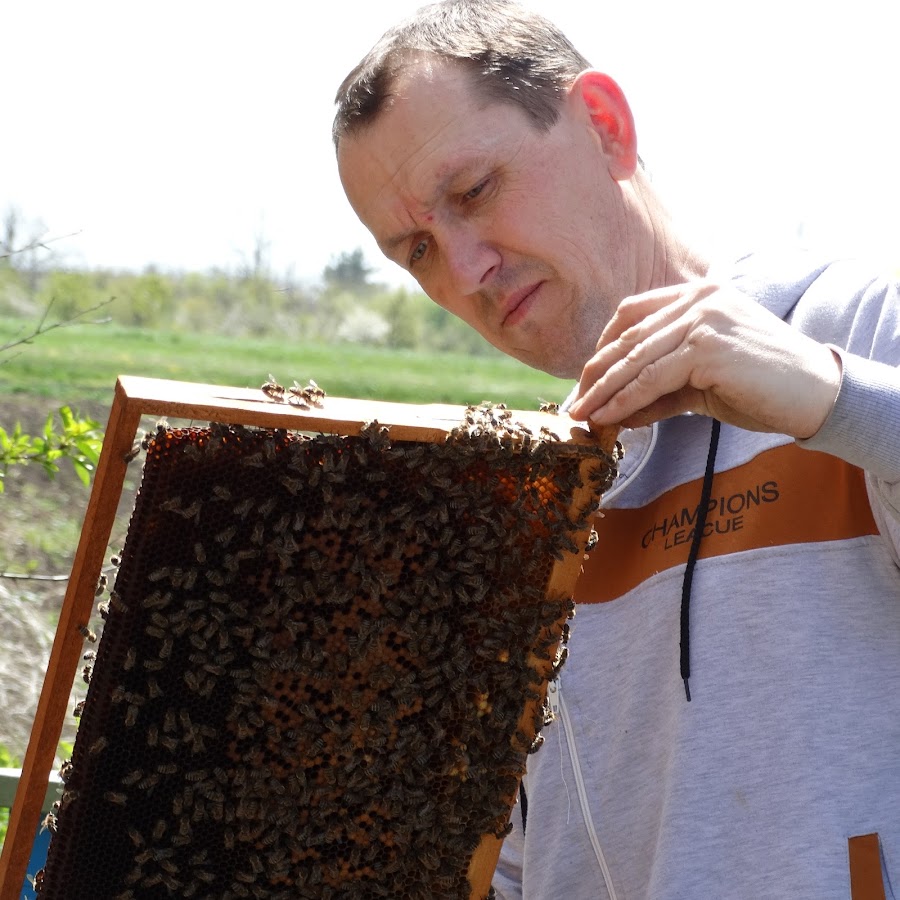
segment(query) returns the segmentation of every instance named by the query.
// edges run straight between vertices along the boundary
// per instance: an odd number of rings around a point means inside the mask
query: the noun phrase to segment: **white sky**
[[[388,25],[417,7],[417,0],[255,0],[155,0],[150,4],[117,0],[7,0],[0,23],[0,215],[13,204],[27,220],[41,219],[51,234],[81,233],[61,244],[72,264],[140,269],[151,262],[165,268],[237,268],[251,256],[257,234],[267,240],[274,270],[314,278],[334,254],[362,245],[371,263],[380,263],[377,248],[347,206],[337,178],[330,138],[333,93],[343,77]],[[750,245],[795,239],[801,221],[806,239],[855,252],[870,251],[900,259],[900,161],[896,4],[888,0],[824,3],[819,0],[756,0],[739,5],[721,0],[530,0],[568,33],[582,53],[618,80],[634,107],[641,153],[675,214],[718,250],[736,252]]]

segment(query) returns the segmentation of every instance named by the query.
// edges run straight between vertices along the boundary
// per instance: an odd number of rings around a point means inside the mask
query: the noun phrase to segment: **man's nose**
[[[469,227],[464,226],[451,229],[445,238],[444,250],[447,273],[453,292],[460,296],[467,296],[485,288],[500,266],[500,254],[495,248]]]

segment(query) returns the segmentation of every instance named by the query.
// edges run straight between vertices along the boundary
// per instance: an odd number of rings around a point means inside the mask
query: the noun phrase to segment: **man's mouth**
[[[507,297],[503,305],[503,318],[501,326],[506,327],[518,324],[527,314],[533,303],[536,293],[544,282],[535,282],[519,290]]]

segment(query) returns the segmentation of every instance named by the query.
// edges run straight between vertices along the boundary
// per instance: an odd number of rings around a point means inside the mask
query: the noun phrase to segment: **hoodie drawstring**
[[[713,419],[708,455],[701,492],[701,496],[696,519],[696,523],[683,580],[680,616],[680,673],[684,684],[687,702],[691,701],[689,684],[690,670],[690,604],[692,579],[707,518],[721,424],[718,420]]]

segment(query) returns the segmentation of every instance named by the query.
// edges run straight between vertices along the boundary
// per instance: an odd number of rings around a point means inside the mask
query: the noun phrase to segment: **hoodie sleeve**
[[[895,549],[900,545],[900,286],[896,281],[885,279],[861,279],[858,264],[841,262],[829,266],[800,298],[790,317],[791,323],[812,337],[832,346],[842,359],[842,383],[832,411],[817,435],[797,443],[803,447],[830,453],[864,469],[878,518],[889,523]]]

